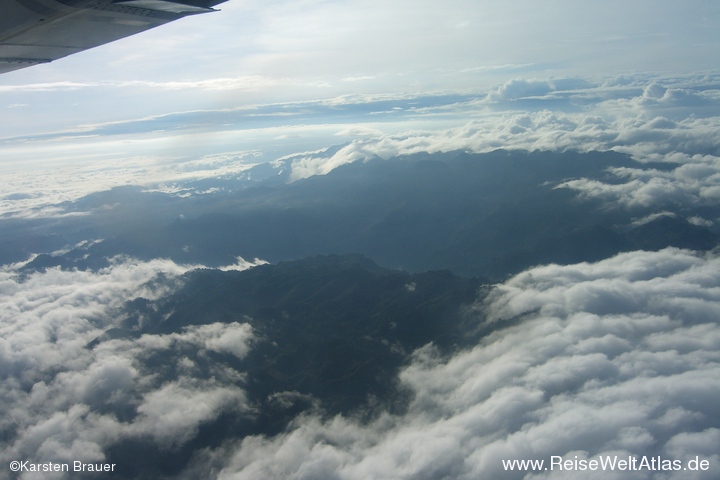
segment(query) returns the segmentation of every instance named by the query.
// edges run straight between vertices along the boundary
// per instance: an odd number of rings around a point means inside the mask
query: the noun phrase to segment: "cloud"
[[[642,96],[638,100],[645,106],[670,106],[693,107],[703,106],[708,104],[710,100],[706,98],[701,94],[686,89],[674,88],[667,88],[657,83],[653,82],[645,87]]]
[[[191,381],[184,379],[179,382],[170,382],[146,394],[137,409],[139,418],[124,430],[120,424],[118,431],[127,434],[149,436],[164,448],[177,448],[193,438],[197,433],[198,427],[204,422],[217,417],[221,411],[242,413],[246,399],[242,390],[234,386],[224,386],[211,381]],[[122,432],[127,429],[130,432]]]
[[[5,85],[0,85],[0,92],[24,92],[33,91],[50,92],[59,91],[74,90],[98,87],[99,84],[92,82],[80,82],[62,81],[60,82],[37,83],[33,84]]]
[[[339,136],[358,137],[363,137],[372,136],[377,137],[383,133],[379,130],[375,129],[366,127],[350,127],[338,131],[335,135]]]
[[[720,460],[713,443],[720,435],[720,417],[716,399],[720,391],[720,334],[720,258],[669,248],[658,252],[630,252],[596,263],[535,267],[502,283],[467,313],[484,335],[476,347],[443,357],[431,344],[416,351],[398,378],[413,397],[405,414],[379,413],[368,422],[341,415],[327,419],[311,411],[294,419],[286,431],[271,437],[251,435],[195,452],[185,478],[212,476],[219,478],[460,478],[563,478],[564,472],[507,473],[501,460],[566,458],[597,459],[607,455],[649,455],[686,461],[696,455],[718,466]],[[113,315],[125,301],[140,297],[157,300],[171,291],[174,282],[187,268],[162,259],[149,263],[117,258],[111,266],[96,273],[53,270],[20,277],[8,266],[0,272],[1,331],[0,340],[0,427],[5,439],[0,461],[29,457],[41,461],[104,461],[108,446],[129,440],[149,442],[166,451],[176,451],[195,437],[203,426],[228,414],[236,418],[256,414],[242,387],[253,378],[217,358],[241,362],[256,341],[251,326],[238,322],[191,326],[175,333],[96,339],[122,319]],[[687,170],[684,178],[704,178],[704,170]],[[284,402],[298,394],[286,392],[269,400]],[[167,272],[170,283],[154,281],[160,271]],[[664,478],[686,478],[669,472]]]
[[[248,261],[239,256],[238,255],[236,264],[223,267],[220,267],[219,270],[226,271],[234,270],[235,271],[242,271],[256,266],[263,265],[268,263],[267,261],[256,258],[252,261]]]
[[[32,274],[24,279],[6,266],[0,273],[0,301],[4,306],[0,319],[2,323],[2,339],[9,363],[4,364],[4,369],[32,380],[32,372],[43,370],[53,365],[71,365],[81,357],[84,346],[108,326],[105,314],[109,309],[118,308],[124,301],[135,296],[156,298],[167,293],[167,288],[152,285],[151,280],[160,272],[164,272],[171,278],[185,272],[189,268],[180,266],[166,260],[142,262],[117,258],[111,266],[98,272],[49,270],[42,274]],[[25,369],[29,369],[28,373],[22,374]]]
[[[186,160],[142,156],[122,159],[120,164],[114,159],[94,157],[90,160],[72,162],[57,169],[34,170],[31,166],[8,173],[4,176],[5,181],[0,188],[0,218],[19,218],[23,219],[44,218],[58,218],[87,215],[89,211],[75,211],[72,202],[92,193],[128,185],[142,185],[147,187],[146,191],[157,191],[173,195],[194,195],[208,193],[187,184],[197,180],[212,178],[241,178],[244,172],[255,165],[260,154],[255,151],[230,151],[222,154],[210,154]]]
[[[675,124],[662,117],[648,117],[643,114],[628,118],[623,117],[611,120],[597,116],[581,114],[567,114],[545,110],[537,112],[486,115],[458,127],[440,130],[414,131],[365,139],[355,139],[332,156],[308,155],[292,162],[293,180],[319,174],[324,174],[343,164],[376,156],[387,158],[415,153],[463,150],[482,153],[498,149],[603,151],[612,150],[630,154],[638,160],[686,163],[676,173],[682,177],[692,175],[692,171],[702,168],[714,171],[716,160],[720,155],[720,117],[701,119],[690,117]],[[713,197],[715,177],[711,175],[705,182],[704,196]],[[672,176],[659,172],[657,181],[673,181]]]
[[[498,103],[504,101],[510,101],[523,98],[543,96],[554,90],[553,86],[546,80],[535,80],[515,79],[507,82],[499,87],[494,91],[489,93],[486,100],[492,103]]]
[[[249,324],[233,322],[191,326],[175,333],[111,339],[105,332],[123,325],[122,305],[139,297],[153,301],[169,294],[178,284],[181,275],[192,267],[178,265],[168,260],[139,261],[117,258],[107,267],[96,272],[51,270],[22,276],[6,265],[0,272],[0,378],[0,429],[3,433],[2,462],[21,458],[41,462],[104,461],[107,447],[121,440],[136,439],[154,442],[160,449],[177,449],[195,436],[201,425],[215,419],[223,412],[248,416],[250,409],[243,389],[244,375],[219,361],[207,362],[208,355],[217,354],[241,359],[246,356],[255,337]]]
[[[229,353],[241,359],[247,355],[250,347],[250,343],[253,339],[252,327],[248,324],[240,324],[236,322],[228,323],[215,323],[207,325],[191,326],[186,327],[183,333],[179,334],[173,334],[166,336],[159,336],[158,340],[162,341],[163,337],[168,337],[176,341],[188,342],[196,346],[212,351],[223,353]]]
[[[597,459],[607,456],[655,456],[685,462],[698,456],[709,461],[712,469],[704,472],[590,472],[589,478],[606,478],[608,474],[622,478],[715,478],[713,470],[720,462],[716,447],[720,432],[720,412],[716,400],[720,392],[720,329],[720,259],[674,248],[656,252],[630,252],[599,262],[565,266],[549,265],[528,270],[497,286],[490,296],[476,306],[479,328],[491,331],[475,347],[444,358],[430,345],[418,350],[399,378],[415,395],[405,415],[384,414],[367,424],[341,416],[325,420],[311,415],[297,419],[289,431],[270,438],[253,435],[214,451],[200,452],[194,465],[213,465],[221,479],[276,478],[400,479],[405,478],[573,478],[578,472],[546,471],[530,472],[504,471],[502,460],[539,459],[549,462],[553,454],[568,459]]]
[[[489,65],[474,67],[467,68],[461,71],[464,73],[470,72],[475,73],[480,73],[498,71],[514,71],[528,68],[534,66],[534,63],[527,63],[525,64],[511,64]]]
[[[372,157],[372,148],[368,150],[364,149],[362,144],[358,142],[341,148],[337,151],[329,155],[327,150],[315,152],[309,152],[305,155],[293,155],[286,158],[278,159],[275,163],[279,168],[285,163],[289,163],[290,173],[289,181],[295,181],[317,175],[324,175],[338,167],[347,164],[357,161],[361,161]]]
[[[215,78],[199,80],[169,80],[165,81],[131,80],[92,82],[72,82],[68,81],[28,84],[0,85],[0,92],[52,92],[97,89],[136,89],[159,90],[181,90],[220,91],[235,90],[254,91],[276,86],[288,86],[294,84],[293,80],[274,77],[268,77],[257,75],[246,75],[244,76]],[[24,105],[11,105],[15,106],[26,106]]]
[[[638,219],[632,220],[632,226],[641,226],[655,221],[662,218],[673,218],[677,217],[676,213],[664,211],[662,212],[654,213]]]
[[[720,157],[697,155],[689,158],[677,156],[673,157],[684,162],[668,172],[654,169],[614,168],[609,171],[620,181],[616,182],[606,182],[583,178],[564,182],[557,187],[577,190],[584,198],[599,198],[609,205],[621,205],[629,208],[651,206],[655,208],[674,207],[688,208],[692,206],[716,207],[720,198]]]

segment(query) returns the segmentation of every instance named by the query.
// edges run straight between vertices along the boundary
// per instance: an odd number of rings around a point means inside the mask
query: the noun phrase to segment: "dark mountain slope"
[[[383,394],[408,353],[430,342],[445,350],[453,349],[469,341],[465,334],[463,307],[474,302],[486,280],[457,277],[446,270],[413,274],[383,269],[364,257],[357,255],[333,255],[263,266],[240,272],[200,270],[187,274],[182,289],[154,305],[138,300],[128,305],[124,325],[126,335],[163,334],[182,331],[184,327],[219,322],[251,323],[258,339],[249,356],[237,365],[259,380],[251,395],[258,401],[277,391],[295,390],[318,397],[329,410],[346,411],[363,403],[368,395]]]
[[[114,463],[134,465],[127,473],[130,477],[140,472],[160,476],[181,469],[191,452],[250,434],[273,435],[283,430],[293,418],[307,410],[369,418],[381,411],[402,411],[409,394],[399,387],[396,376],[414,350],[430,342],[446,353],[478,341],[469,333],[476,319],[467,315],[467,307],[482,295],[484,281],[459,277],[444,270],[414,274],[383,269],[361,255],[330,255],[258,267],[245,271],[198,270],[186,274],[182,288],[155,303],[139,298],[124,306],[122,327],[110,330],[87,346],[92,349],[114,339],[180,333],[197,325],[235,322],[252,324],[255,339],[247,355],[241,359],[229,354],[194,349],[178,345],[168,350],[148,350],[141,356],[143,376],[152,374],[157,383],[174,382],[183,375],[184,359],[189,359],[198,369],[193,378],[209,378],[226,368],[236,371],[241,378],[235,383],[245,391],[252,410],[244,414],[225,414],[213,422],[202,425],[194,439],[177,450],[163,451],[143,438],[120,442],[105,452]],[[113,406],[119,418],[134,418],[133,404]]]

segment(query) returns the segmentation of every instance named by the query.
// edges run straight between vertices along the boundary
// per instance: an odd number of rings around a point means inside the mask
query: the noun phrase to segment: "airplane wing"
[[[34,65],[45,63],[144,31],[186,16],[215,11],[212,7],[227,0],[0,0],[0,74]]]

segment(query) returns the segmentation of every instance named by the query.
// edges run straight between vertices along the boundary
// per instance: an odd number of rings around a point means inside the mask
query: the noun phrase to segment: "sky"
[[[416,129],[458,126],[467,123],[468,111],[452,112],[455,103],[448,97],[443,115],[399,115],[400,119],[391,118],[377,105],[361,108],[379,97],[391,101],[415,96],[472,95],[480,98],[511,80],[570,80],[601,83],[619,75],[655,74],[662,77],[713,71],[720,62],[720,45],[714,28],[720,9],[714,2],[584,2],[556,1],[477,2],[457,0],[441,4],[429,1],[258,1],[232,0],[220,5],[220,12],[188,18],[48,64],[6,74],[0,80],[2,171],[49,161],[62,163],[92,158],[130,161],[142,155],[148,161],[239,150],[268,149],[268,144],[281,143],[268,157],[314,149],[352,140],[359,131],[392,134]],[[387,110],[408,111],[408,105],[382,105]],[[337,103],[349,107],[343,116],[332,109]],[[328,109],[316,110],[317,102],[324,102]],[[129,131],[112,130],[129,125]]]
[[[605,180],[571,179],[559,186],[614,208],[644,207],[665,216],[687,204],[701,210],[720,202],[720,3],[705,1],[529,1],[229,0],[215,13],[188,18],[64,59],[0,76],[0,218],[60,217],[59,203],[119,185],[138,184],[165,189],[198,178],[233,178],[257,163],[287,161],[293,180],[327,173],[338,166],[376,155],[386,159],[404,153],[462,150],[484,152],[500,148],[536,150],[616,150],[643,162],[672,162],[676,168],[614,168]],[[478,317],[502,327],[476,347],[443,358],[430,347],[417,351],[399,379],[416,396],[407,412],[364,423],[340,416],[330,420],[310,415],[276,438],[250,437],[196,453],[184,478],[201,478],[200,469],[212,465],[219,478],[478,478],[480,474],[500,478],[500,459],[525,454],[537,459],[557,453],[581,458],[649,452],[678,459],[698,454],[720,469],[718,416],[720,280],[717,255],[669,248],[658,252],[630,252],[594,263],[537,266],[497,285],[493,295],[474,306]],[[142,364],[143,355],[180,345],[243,357],[252,346],[253,333],[248,324],[212,324],[175,334],[113,340],[92,351],[84,346],[104,330],[114,308],[138,296],[155,299],[168,292],[147,287],[160,271],[170,280],[195,267],[162,260],[120,259],[98,272],[50,270],[20,278],[14,265],[0,266],[0,396],[1,426],[19,432],[0,458],[72,458],[101,462],[104,446],[141,434],[170,449],[188,440],[203,422],[248,407],[230,372],[220,371],[211,380],[192,377],[193,365],[179,365],[182,376],[159,385]],[[140,414],[125,424],[93,410],[109,391],[133,397]],[[624,472],[612,478],[708,478],[712,476]],[[559,472],[538,472],[525,479],[574,478]],[[692,217],[694,224],[717,228],[720,218]],[[343,146],[329,156],[322,149]],[[237,269],[253,266],[240,260]]]
[[[48,64],[12,72],[0,78],[0,170],[5,180],[0,195],[20,194],[72,200],[93,189],[142,182],[169,182],[187,177],[187,170],[198,170],[197,163],[207,159],[206,174],[244,171],[249,163],[270,162],[288,155],[350,143],[386,156],[385,144],[412,137],[444,137],[442,144],[426,139],[427,148],[484,150],[517,145],[521,148],[620,148],[634,141],[596,135],[602,128],[638,130],[658,116],[672,121],[703,123],[704,130],[717,130],[715,120],[699,120],[717,115],[719,43],[715,30],[720,9],[714,2],[578,2],[562,1],[534,2],[410,1],[230,1],[220,5],[220,12],[188,18]],[[518,113],[550,117],[543,111],[582,127],[575,142],[557,142],[553,136],[530,135],[532,127],[514,124]],[[464,140],[465,130],[477,131],[474,144]],[[685,127],[679,135],[693,135]]]

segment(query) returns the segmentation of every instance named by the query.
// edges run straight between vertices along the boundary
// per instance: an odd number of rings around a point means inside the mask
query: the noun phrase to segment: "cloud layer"
[[[216,178],[227,180],[241,178],[250,165],[275,161],[292,170],[290,180],[326,173],[340,165],[375,156],[386,158],[409,153],[461,150],[485,152],[499,148],[537,150],[614,150],[628,153],[639,160],[694,164],[674,173],[654,180],[675,191],[698,190],[690,195],[714,195],[717,163],[720,152],[720,79],[716,73],[668,77],[639,74],[610,77],[601,81],[579,78],[516,78],[489,89],[461,94],[344,95],[320,101],[290,102],[174,112],[118,121],[88,123],[53,132],[6,137],[0,145],[4,157],[16,159],[12,165],[0,165],[5,182],[0,190],[0,212],[17,216],[59,216],[53,205],[66,200],[72,201],[95,190],[140,183],[153,189],[183,191],[187,182]],[[686,174],[697,175],[701,166],[707,170],[703,185],[689,186]],[[598,186],[575,183],[566,186],[584,191],[598,190]],[[646,180],[632,177],[625,188],[631,191]],[[328,145],[345,144],[328,155]]]
[[[328,419],[313,409],[295,418],[286,431],[270,438],[258,435],[229,439],[219,446],[196,451],[180,477],[195,478],[212,474],[224,479],[263,478],[504,478],[570,478],[572,471],[504,471],[503,459],[598,459],[608,456],[655,456],[685,462],[697,456],[710,462],[711,469],[703,473],[635,471],[612,473],[619,478],[713,478],[720,462],[716,447],[720,437],[720,414],[716,400],[720,392],[720,257],[669,248],[657,252],[630,252],[595,263],[535,267],[499,285],[466,312],[481,339],[475,347],[443,356],[430,344],[416,351],[398,379],[413,396],[407,411],[401,414],[378,412],[370,422],[341,415]],[[113,337],[111,328],[124,320],[113,313],[126,301],[139,297],[156,300],[167,294],[176,277],[188,269],[167,261],[137,262],[117,259],[113,265],[96,273],[50,269],[21,277],[6,267],[2,273],[0,364],[4,444],[2,462],[25,458],[37,461],[104,461],[109,447],[125,440],[145,442],[165,451],[176,451],[195,439],[201,427],[227,414],[237,418],[256,414],[242,387],[251,377],[216,356],[242,362],[256,340],[249,324],[230,322],[187,327],[175,333]]]
[[[242,388],[243,374],[206,360],[213,353],[243,359],[254,337],[251,326],[234,322],[192,326],[178,333],[113,339],[103,333],[121,325],[123,318],[117,314],[125,302],[138,298],[157,299],[169,293],[179,276],[189,269],[164,260],[145,262],[116,259],[112,265],[95,273],[50,269],[45,272],[21,276],[6,267],[0,274],[0,322],[1,430],[5,439],[1,456],[4,464],[16,459],[30,459],[34,462],[104,462],[106,447],[124,439],[148,441],[162,449],[177,449],[193,438],[202,424],[214,419],[223,411],[245,416],[249,408]],[[155,364],[160,357],[166,359],[160,368]]]

